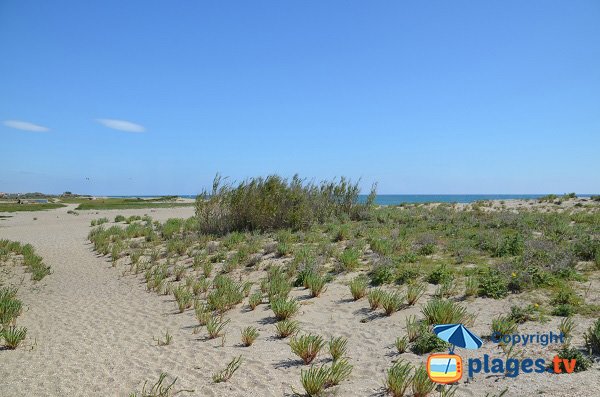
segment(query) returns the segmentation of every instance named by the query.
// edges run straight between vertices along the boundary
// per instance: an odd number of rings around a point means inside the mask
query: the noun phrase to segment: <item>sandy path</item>
[[[19,324],[28,327],[28,344],[36,343],[35,348],[1,352],[3,364],[0,368],[0,396],[47,395],[60,396],[125,395],[145,378],[155,378],[162,368],[177,372],[180,355],[184,349],[171,350],[158,348],[152,339],[167,329],[176,334],[183,325],[181,317],[168,314],[174,308],[172,303],[145,292],[134,278],[119,278],[108,262],[92,253],[86,239],[90,220],[99,216],[94,214],[76,216],[67,214],[68,207],[57,210],[32,214],[21,213],[0,222],[0,237],[33,244],[38,252],[53,269],[53,273],[42,281],[40,288],[22,287],[18,293],[28,308],[19,319]],[[189,216],[191,208],[166,210],[170,215]],[[177,344],[185,341],[176,336]],[[137,211],[121,211],[126,214]],[[32,222],[34,215],[39,220]]]

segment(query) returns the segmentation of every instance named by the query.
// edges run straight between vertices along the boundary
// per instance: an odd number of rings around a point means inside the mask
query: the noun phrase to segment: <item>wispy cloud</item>
[[[45,132],[49,131],[49,128],[29,122],[16,120],[6,120],[2,123],[8,127],[25,131],[36,132]]]
[[[145,131],[144,126],[127,121],[123,120],[111,119],[96,119],[97,122],[109,128],[117,130],[136,133],[140,133]]]

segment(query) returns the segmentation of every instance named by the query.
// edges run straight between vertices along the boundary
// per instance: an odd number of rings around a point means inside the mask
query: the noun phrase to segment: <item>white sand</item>
[[[32,244],[54,272],[33,288],[27,280],[18,292],[27,307],[17,323],[30,329],[25,345],[14,351],[0,351],[0,396],[126,396],[134,390],[140,390],[144,380],[155,381],[161,371],[178,378],[177,388],[195,389],[194,393],[179,394],[194,396],[283,396],[292,394],[291,386],[301,392],[300,369],[305,368],[291,352],[286,340],[275,339],[271,312],[265,304],[252,311],[239,306],[226,315],[232,319],[223,348],[220,339],[205,341],[205,330],[198,334],[191,333],[196,323],[192,310],[179,315],[172,296],[161,296],[146,292],[142,279],[129,275],[122,278],[123,267],[112,268],[110,262],[94,253],[87,239],[91,219],[105,216],[112,220],[116,214],[141,215],[146,213],[158,220],[192,215],[193,207],[150,210],[81,211],[79,217],[66,213],[71,207],[33,213],[13,213],[11,218],[0,220],[0,237]],[[432,286],[416,307],[398,312],[390,317],[374,316],[369,312],[367,299],[352,303],[347,286],[341,284],[350,275],[331,283],[321,297],[304,300],[298,319],[303,330],[318,333],[326,338],[342,335],[349,339],[349,356],[354,368],[351,378],[336,388],[339,396],[380,396],[385,370],[400,356],[414,363],[423,362],[427,358],[409,353],[397,355],[392,345],[395,338],[404,335],[405,317],[420,312],[420,306],[434,290]],[[591,370],[571,375],[530,374],[510,379],[478,373],[470,384],[465,385],[466,375],[461,381],[458,396],[480,396],[509,388],[508,396],[597,396],[600,383],[599,365],[595,364]],[[468,304],[469,312],[479,313],[473,330],[480,335],[488,333],[492,316],[509,310],[511,304],[519,303],[519,295],[502,300],[478,299]],[[239,354],[244,356],[244,364],[228,383],[213,384],[211,375]],[[252,347],[239,347],[240,328],[255,325],[261,334]],[[556,331],[558,319],[546,324],[529,323],[520,327],[520,332]],[[578,317],[575,344],[582,345],[581,334],[593,320]],[[172,345],[159,347],[153,339],[163,335],[167,328],[174,338]],[[483,349],[462,357],[481,357],[484,352],[500,356],[489,342]],[[525,355],[551,358],[553,352],[535,347]],[[586,301],[600,303],[596,279]],[[307,292],[297,288],[291,294],[301,298],[307,297]],[[316,362],[327,362],[328,355],[323,351]]]

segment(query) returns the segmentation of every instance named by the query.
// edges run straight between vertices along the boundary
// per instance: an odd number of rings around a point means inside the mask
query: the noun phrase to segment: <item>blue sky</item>
[[[427,1],[133,1],[38,1],[4,0],[0,4],[0,191],[78,192],[92,194],[193,194],[208,186],[216,171],[235,179],[274,173],[320,179],[344,175],[362,181],[364,188],[378,180],[380,193],[493,193],[600,192],[600,1]]]

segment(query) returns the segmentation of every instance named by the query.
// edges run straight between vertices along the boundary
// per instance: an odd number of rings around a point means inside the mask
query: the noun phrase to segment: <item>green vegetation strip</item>
[[[89,200],[81,203],[75,210],[96,210],[125,209],[148,208],[163,208],[180,207],[193,206],[193,203],[163,202],[158,202],[153,200],[139,199],[117,199],[119,198],[111,199],[107,199]]]
[[[56,203],[36,203],[28,204],[6,203],[0,203],[0,212],[13,212],[32,211],[36,211],[49,210],[58,208],[65,207],[65,205]]]

